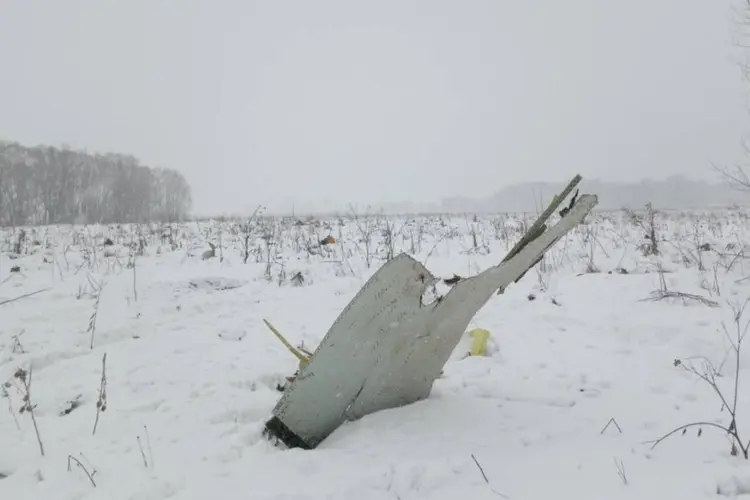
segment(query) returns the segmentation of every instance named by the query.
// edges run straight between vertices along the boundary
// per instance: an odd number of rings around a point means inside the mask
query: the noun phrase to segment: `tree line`
[[[0,142],[0,226],[55,224],[116,223],[158,221],[174,222],[187,218],[192,203],[191,189],[183,175],[171,169],[145,167],[133,156],[113,153],[99,154],[41,145],[30,147],[11,142]]]

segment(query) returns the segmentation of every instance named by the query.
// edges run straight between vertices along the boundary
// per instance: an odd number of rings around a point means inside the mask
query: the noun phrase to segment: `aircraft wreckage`
[[[301,360],[297,375],[286,388],[265,426],[265,435],[290,447],[315,448],[343,423],[380,410],[406,405],[426,398],[473,317],[495,293],[500,294],[541,260],[547,250],[584,219],[598,202],[597,196],[575,193],[568,204],[559,212],[560,218],[551,228],[546,225],[549,218],[573,191],[582,178],[576,175],[561,194],[554,197],[550,205],[500,263],[472,277],[456,280],[449,292],[430,304],[423,304],[422,295],[438,281],[422,264],[406,254],[401,254],[384,264],[362,288],[341,313],[315,351],[307,358],[298,353]]]

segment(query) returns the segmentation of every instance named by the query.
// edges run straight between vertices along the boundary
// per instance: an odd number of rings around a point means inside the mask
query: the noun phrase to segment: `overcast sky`
[[[635,180],[679,174],[706,177],[710,162],[727,163],[742,159],[740,141],[750,130],[745,94],[750,90],[737,65],[743,53],[735,47],[737,26],[732,8],[741,0],[442,0],[300,1],[268,0],[0,0],[0,139],[134,154],[146,164],[182,170],[193,187],[194,207],[198,213],[243,210],[260,203],[279,205],[324,200],[341,204],[404,200],[429,201],[452,195],[489,195],[504,185],[523,181],[566,180],[574,173],[611,180]]]

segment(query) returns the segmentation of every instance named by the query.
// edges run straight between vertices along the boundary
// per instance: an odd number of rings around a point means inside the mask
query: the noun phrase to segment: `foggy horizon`
[[[0,140],[134,155],[146,165],[181,171],[192,188],[193,214],[242,213],[261,203],[273,209],[325,202],[342,207],[401,202],[434,203],[449,197],[487,198],[508,185],[529,182],[564,182],[577,172],[592,180],[628,182],[679,175],[715,182],[711,164],[732,165],[743,160],[742,139],[750,131],[737,37],[735,2],[634,1],[621,5],[582,0],[560,4],[548,0],[529,6],[489,1],[385,2],[358,4],[340,1],[270,3],[230,1],[190,3],[133,1],[117,3],[39,1],[4,3],[0,17],[0,54],[7,65],[0,89],[7,102],[0,120]]]

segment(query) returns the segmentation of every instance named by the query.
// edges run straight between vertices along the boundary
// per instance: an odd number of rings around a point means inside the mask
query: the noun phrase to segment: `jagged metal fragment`
[[[433,385],[473,317],[496,291],[517,280],[544,255],[547,249],[583,220],[597,202],[596,195],[582,195],[556,225],[526,240],[511,257],[475,276],[460,281],[442,298],[429,305],[422,304],[423,293],[438,280],[421,264],[404,253],[382,266],[363,287],[336,320],[314,353],[309,363],[301,369],[295,381],[287,388],[266,425],[267,433],[294,447],[314,448],[346,420],[353,420],[376,411],[409,404],[427,397]],[[553,200],[553,205],[562,201],[561,195]]]

